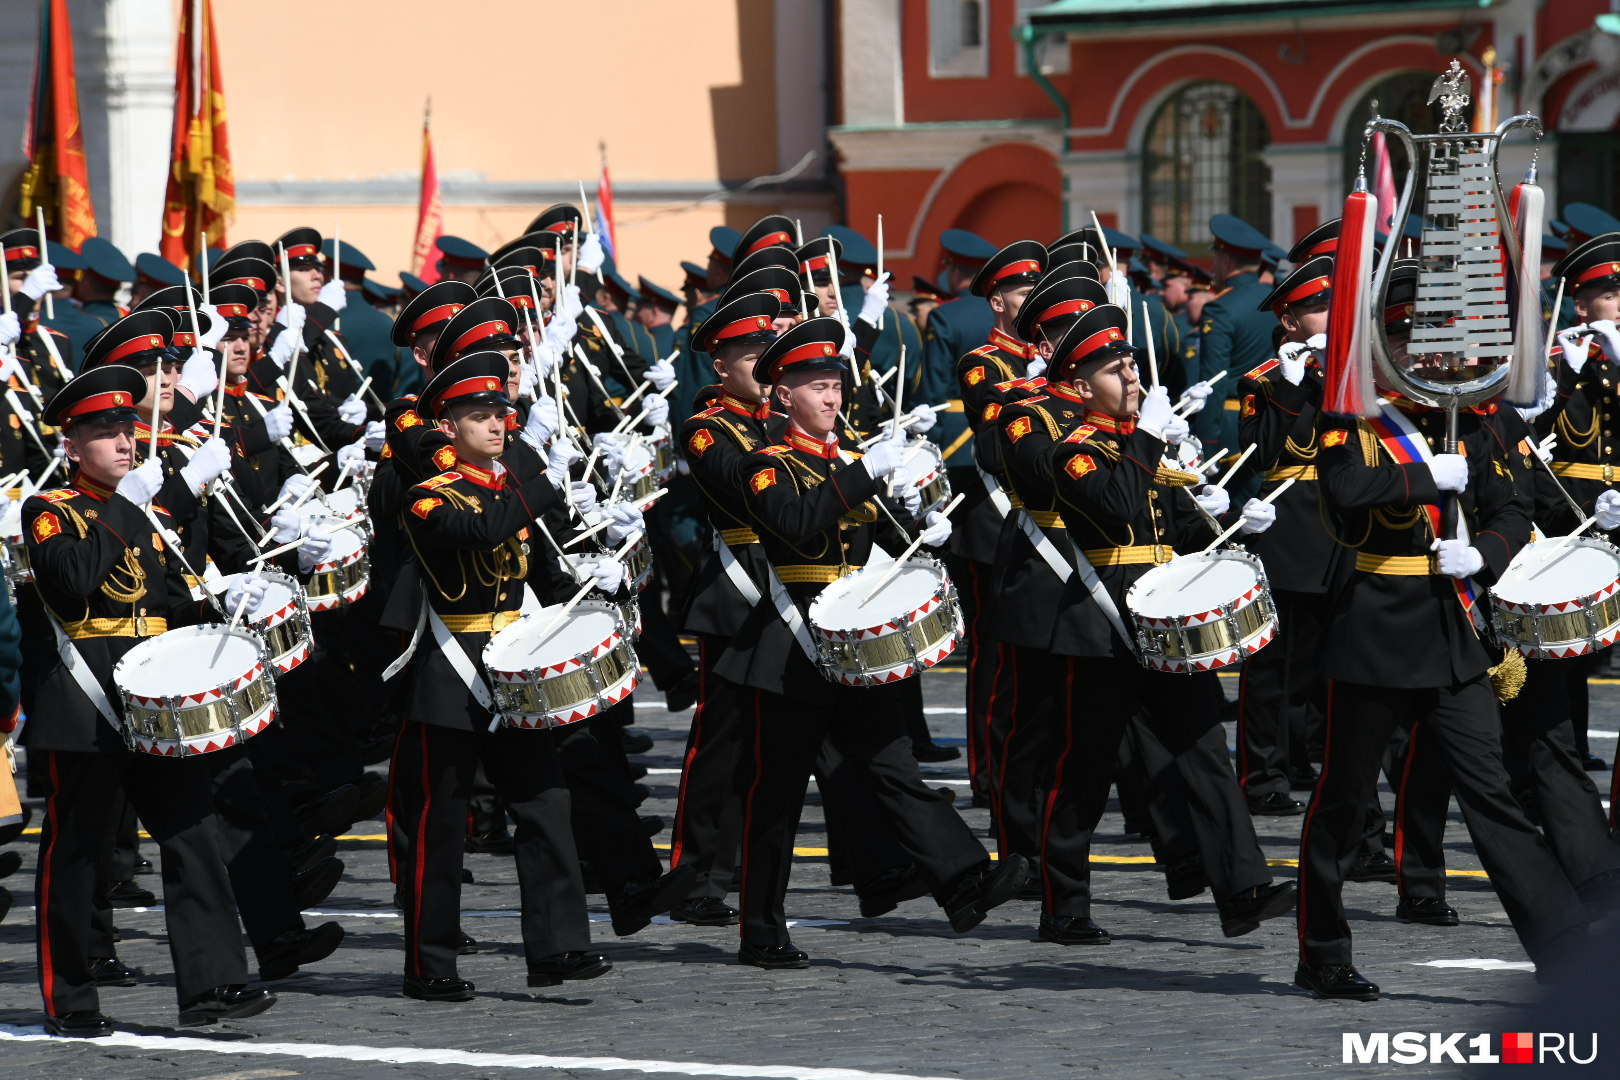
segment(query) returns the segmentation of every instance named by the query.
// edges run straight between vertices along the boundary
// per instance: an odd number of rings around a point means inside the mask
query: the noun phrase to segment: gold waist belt
[[[857,566],[822,565],[812,564],[798,564],[775,567],[778,577],[784,584],[797,583],[817,583],[826,584],[836,581],[861,567]]]
[[[723,541],[729,546],[734,547],[758,543],[759,539],[757,534],[752,528],[746,527],[720,530],[720,535]]]
[[[1554,461],[1551,465],[1552,472],[1559,476],[1566,476],[1584,480],[1593,480],[1613,484],[1617,479],[1614,466],[1609,464],[1599,465],[1583,463]]]
[[[440,614],[440,618],[451,633],[496,633],[517,621],[522,613],[518,611],[501,611],[492,613],[452,614]]]
[[[1169,561],[1174,553],[1170,545],[1135,545],[1131,546],[1084,550],[1084,555],[1093,566],[1107,566],[1149,564],[1161,564]]]
[[[1059,512],[1055,511],[1038,511],[1026,509],[1026,512],[1036,524],[1044,528],[1055,529],[1062,529],[1066,528]]]
[[[92,638],[115,637],[137,638],[154,636],[167,632],[168,628],[166,618],[145,616],[133,618],[90,618],[74,622],[64,623],[63,629],[68,637],[75,640]]]
[[[1265,482],[1278,482],[1289,479],[1300,481],[1316,481],[1318,476],[1317,466],[1313,465],[1281,467],[1268,469],[1264,475]]]
[[[1398,576],[1429,576],[1438,572],[1434,558],[1430,556],[1407,556],[1377,555],[1358,551],[1356,558],[1356,569],[1361,572]]]

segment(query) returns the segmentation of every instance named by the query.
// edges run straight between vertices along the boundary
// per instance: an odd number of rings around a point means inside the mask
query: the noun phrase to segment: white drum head
[[[1502,601],[1524,605],[1544,604],[1570,600],[1596,593],[1620,577],[1620,564],[1613,549],[1599,541],[1580,537],[1574,542],[1561,538],[1536,540],[1522,548],[1491,591]]]
[[[230,684],[251,670],[260,660],[259,644],[255,638],[242,630],[228,630],[222,626],[193,626],[170,631],[137,645],[118,662],[115,673],[118,686],[130,695],[153,699],[211,690],[221,684]]]
[[[922,607],[938,590],[942,580],[939,570],[932,562],[912,559],[865,606],[861,603],[886,570],[868,567],[828,586],[810,605],[810,619],[818,627],[829,630],[857,630],[872,627]]]
[[[361,553],[363,546],[362,538],[351,528],[333,534],[333,547],[325,562],[329,564],[340,564],[351,561]]]
[[[548,606],[531,615],[527,614],[494,636],[484,650],[484,661],[489,668],[499,671],[516,672],[559,664],[583,653],[587,654],[614,634],[619,622],[616,610],[610,605],[595,601],[585,601],[575,607],[564,621],[541,638],[540,634],[562,610],[562,605]]]
[[[282,574],[264,570],[259,576],[265,582],[266,590],[257,610],[264,614],[274,613],[287,606],[295,598],[291,580]],[[239,573],[204,581],[210,593],[224,602],[224,598],[231,587],[250,575]]]
[[[1145,573],[1130,589],[1128,597],[1130,610],[1138,616],[1151,619],[1171,618],[1209,610],[1220,605],[1232,603],[1255,585],[1257,578],[1255,568],[1245,560],[1218,553],[1201,553],[1178,557]]]
[[[356,513],[360,508],[358,491],[352,487],[345,487],[324,497],[326,505],[334,515],[346,518]]]

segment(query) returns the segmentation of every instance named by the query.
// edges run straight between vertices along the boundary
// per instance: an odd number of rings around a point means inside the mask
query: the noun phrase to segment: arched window
[[[1142,152],[1142,230],[1197,255],[1207,252],[1211,238],[1207,222],[1215,213],[1232,213],[1269,235],[1272,225],[1270,170],[1260,152],[1271,142],[1266,122],[1253,102],[1234,86],[1204,81],[1181,88],[1162,105],[1149,126]]]
[[[983,12],[980,0],[961,0],[961,40],[964,47],[977,48],[983,46],[982,29]]]
[[[1433,72],[1414,71],[1392,75],[1383,79],[1361,98],[1350,112],[1343,135],[1344,160],[1343,165],[1344,193],[1350,192],[1360,166],[1365,125],[1372,115],[1375,101],[1379,115],[1402,122],[1417,135],[1437,132],[1441,113],[1439,106],[1426,103],[1436,77]],[[1386,139],[1390,155],[1392,176],[1398,193],[1405,181],[1408,165],[1405,149],[1398,140]],[[1375,166],[1369,142],[1368,181],[1370,187],[1376,185]],[[1472,102],[1464,112],[1471,125],[1473,107]]]

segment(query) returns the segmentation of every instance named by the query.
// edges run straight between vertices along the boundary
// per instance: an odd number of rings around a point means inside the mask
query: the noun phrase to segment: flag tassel
[[[1545,192],[1535,181],[1534,165],[1524,181],[1515,187],[1512,197],[1512,222],[1518,233],[1521,255],[1515,278],[1517,318],[1515,328],[1513,357],[1504,397],[1509,404],[1527,407],[1536,405],[1545,395],[1550,377],[1543,347],[1543,323],[1539,312],[1540,285],[1539,277],[1543,223],[1545,212]]]
[[[1324,372],[1325,380],[1323,410],[1330,414],[1367,417],[1377,412],[1372,373],[1372,259],[1374,251],[1374,226],[1378,208],[1376,199],[1367,191],[1364,175],[1346,199],[1335,260]]]

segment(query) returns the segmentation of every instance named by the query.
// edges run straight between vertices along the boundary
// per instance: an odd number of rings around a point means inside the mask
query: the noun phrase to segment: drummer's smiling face
[[[477,404],[451,405],[447,414],[439,420],[440,431],[453,441],[458,459],[487,468],[503,453],[505,446],[507,408],[478,402]]]
[[[91,481],[106,487],[114,487],[134,467],[136,450],[133,421],[116,423],[81,423],[72,425],[63,442],[66,457],[78,465],[80,472]]]
[[[785,412],[796,427],[815,438],[825,439],[835,428],[842,403],[842,384],[841,373],[837,371],[814,371],[798,373],[790,372],[783,375],[774,388],[775,404]]]
[[[1099,362],[1082,366],[1072,377],[1071,384],[1086,403],[1089,410],[1123,419],[1135,415],[1140,403],[1140,382],[1134,359],[1130,354],[1109,357]]]

